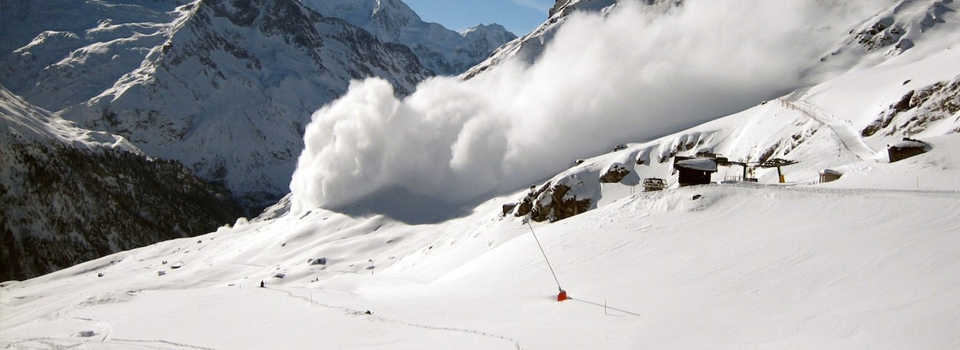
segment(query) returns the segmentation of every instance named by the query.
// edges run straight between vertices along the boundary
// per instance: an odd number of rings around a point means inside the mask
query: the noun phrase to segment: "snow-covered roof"
[[[904,140],[888,146],[891,148],[898,148],[902,149],[907,148],[926,148],[926,144],[920,141],[914,140]]]
[[[843,173],[839,171],[832,169],[824,169],[820,171],[819,174],[824,175],[834,175],[838,176],[843,175]]]
[[[703,171],[712,172],[717,172],[717,163],[713,159],[701,158],[696,158],[694,159],[690,159],[679,161],[676,165],[687,169]]]

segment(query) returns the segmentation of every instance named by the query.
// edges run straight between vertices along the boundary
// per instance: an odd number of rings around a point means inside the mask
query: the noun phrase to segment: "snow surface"
[[[703,171],[710,172],[717,172],[717,166],[716,162],[710,159],[689,159],[687,160],[678,161],[676,165],[690,169]]]
[[[495,216],[502,198],[482,204],[472,216],[435,225],[411,226],[392,223],[380,217],[353,218],[325,211],[246,222],[204,236],[161,243],[97,260],[29,281],[3,283],[0,343],[11,348],[50,348],[80,346],[90,349],[145,348],[184,349],[235,349],[331,347],[356,349],[441,348],[489,349],[676,348],[798,348],[945,349],[960,346],[960,254],[960,186],[957,181],[931,183],[923,189],[856,189],[869,184],[845,177],[832,186],[714,185],[628,195],[588,213],[558,223],[533,226],[562,284],[574,299],[560,303],[554,300],[557,287],[528,228],[520,220]],[[933,152],[916,157],[915,163],[935,163],[936,172],[956,179],[960,138],[955,135],[933,139]],[[876,163],[873,177],[890,180],[902,177],[910,165]],[[310,265],[307,259],[327,257],[326,266]]]

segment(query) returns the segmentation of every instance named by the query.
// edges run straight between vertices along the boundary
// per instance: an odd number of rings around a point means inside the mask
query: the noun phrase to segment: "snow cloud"
[[[878,9],[877,1],[783,0],[691,0],[670,14],[650,13],[647,8],[628,0],[606,17],[595,14],[574,14],[564,25],[538,61],[529,67],[515,62],[466,82],[444,77],[425,80],[414,94],[399,100],[388,83],[378,78],[354,82],[345,96],[315,113],[306,131],[305,146],[291,183],[294,211],[316,207],[343,208],[400,191],[450,206],[530,186],[570,166],[574,159],[606,152],[618,143],[644,141],[747,108],[807,83],[805,73],[857,22]]]

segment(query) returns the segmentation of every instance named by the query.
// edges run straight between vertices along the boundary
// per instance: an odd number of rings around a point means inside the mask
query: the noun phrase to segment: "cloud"
[[[444,77],[424,81],[414,94],[399,100],[387,82],[374,78],[352,83],[346,95],[315,113],[306,131],[305,146],[291,183],[295,211],[312,207],[343,208],[395,194],[397,189],[419,198],[433,198],[441,206],[456,206],[488,196],[524,188],[566,169],[574,159],[598,154],[623,141],[643,141],[738,111],[809,83],[803,74],[847,32],[852,20],[876,10],[875,1],[847,2],[789,0],[782,1],[750,0],[691,0],[671,14],[652,14],[633,2],[622,3],[620,9],[605,17],[593,14],[574,15],[557,34],[537,63],[529,67],[514,62],[466,82]]]

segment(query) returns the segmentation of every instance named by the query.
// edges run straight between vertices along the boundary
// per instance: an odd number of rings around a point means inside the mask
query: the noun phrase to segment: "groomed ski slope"
[[[528,228],[519,219],[496,217],[501,198],[480,206],[472,216],[435,225],[405,226],[379,218],[347,218],[327,212],[245,223],[201,237],[168,242],[108,257],[33,280],[3,285],[0,346],[16,349],[292,349],[315,348],[362,349],[625,349],[648,348],[697,349],[951,349],[960,347],[960,186],[957,181],[935,181],[915,188],[907,176],[960,180],[955,153],[960,150],[960,137],[950,135],[933,139],[934,151],[895,164],[863,162],[862,171],[830,184],[785,186],[722,184],[627,195],[587,213],[557,223],[533,225],[561,283],[574,299],[556,303],[557,286]],[[863,189],[864,177],[899,185],[886,189]],[[306,260],[323,255],[329,259],[327,267],[309,265]]]

